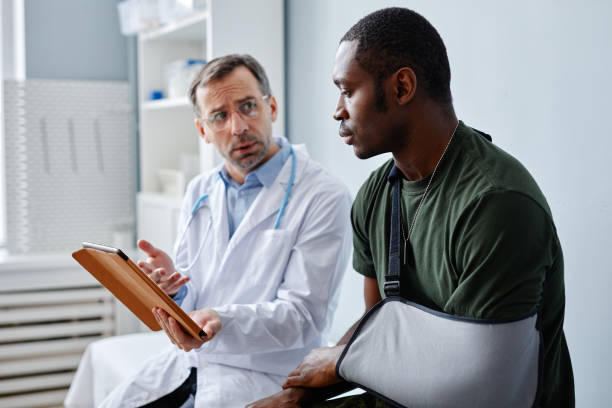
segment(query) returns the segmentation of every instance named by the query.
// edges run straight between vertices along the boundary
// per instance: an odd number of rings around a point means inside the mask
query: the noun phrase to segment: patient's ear
[[[393,95],[399,105],[405,105],[413,99],[417,89],[417,80],[416,75],[412,69],[407,67],[402,67],[392,75],[392,79]]]

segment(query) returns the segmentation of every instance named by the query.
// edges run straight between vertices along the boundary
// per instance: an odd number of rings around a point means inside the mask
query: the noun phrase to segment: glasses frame
[[[200,118],[201,123],[207,123],[210,128],[215,131],[221,131],[225,130],[230,122],[230,120],[232,113],[238,113],[243,120],[248,121],[253,120],[258,117],[260,113],[259,107],[260,105],[256,102],[260,99],[269,103],[271,94],[267,94],[260,97],[256,97],[250,98],[240,103],[238,106],[231,109],[226,112],[227,116],[223,119],[214,120],[210,118],[212,117],[221,111],[218,111],[211,115],[205,118]],[[255,101],[256,105],[250,113],[245,113],[240,110],[240,107],[251,101]]]

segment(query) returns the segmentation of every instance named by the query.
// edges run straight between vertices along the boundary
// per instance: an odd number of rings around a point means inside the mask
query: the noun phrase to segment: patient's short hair
[[[391,7],[376,11],[364,17],[349,29],[340,41],[357,41],[356,59],[360,66],[374,77],[377,88],[377,105],[382,111],[386,109],[382,81],[402,67],[410,67],[415,72],[419,85],[423,87],[432,99],[445,106],[449,106],[453,103],[450,88],[451,75],[448,58],[445,46],[438,32],[424,17],[410,9],[395,7]]]

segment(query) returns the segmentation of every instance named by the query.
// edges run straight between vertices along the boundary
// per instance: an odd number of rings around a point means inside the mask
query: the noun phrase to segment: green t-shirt
[[[478,318],[519,318],[532,313],[538,306],[545,286],[546,292],[542,309],[544,356],[542,405],[559,407],[574,405],[574,390],[571,363],[562,327],[565,303],[562,252],[549,207],[542,193],[528,171],[514,158],[461,122],[437,171],[420,210],[407,246],[406,263],[401,265],[401,296],[424,306],[453,315]],[[356,271],[368,277],[376,278],[383,298],[384,277],[388,264],[392,186],[386,179],[394,163],[390,160],[374,172],[362,186],[353,204],[352,217],[354,236],[354,252],[353,265]],[[417,181],[402,180],[401,211],[404,236],[428,182],[428,178]]]

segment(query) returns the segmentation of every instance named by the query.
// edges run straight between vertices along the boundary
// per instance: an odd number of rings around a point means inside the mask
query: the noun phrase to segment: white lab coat
[[[188,230],[177,264],[187,265],[194,257],[202,241],[206,240],[198,261],[189,275],[188,293],[181,305],[186,312],[207,307],[213,307],[221,316],[222,330],[199,349],[186,353],[173,346],[147,361],[139,373],[119,386],[103,403],[103,407],[132,407],[144,405],[171,392],[187,379],[190,367],[198,367],[196,407],[237,407],[279,391],[286,376],[312,348],[327,345],[325,334],[330,325],[337,302],[340,282],[350,256],[352,237],[349,218],[351,200],[347,188],[327,174],[319,165],[309,159],[304,149],[294,147],[296,155],[296,170],[294,186],[279,228],[272,229],[287,188],[293,159],[288,158],[273,184],[269,188],[263,187],[230,240],[228,230],[228,218],[224,183],[218,179],[218,169],[199,176],[190,183],[185,196],[179,228],[179,237],[194,204],[203,194],[210,194]]]

